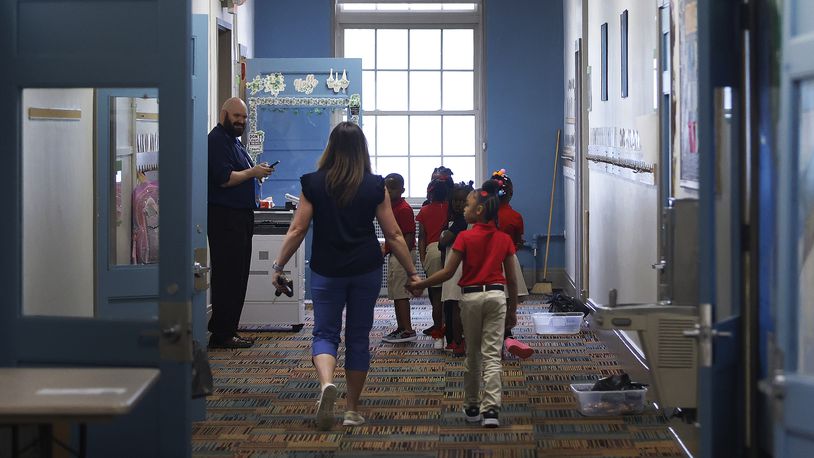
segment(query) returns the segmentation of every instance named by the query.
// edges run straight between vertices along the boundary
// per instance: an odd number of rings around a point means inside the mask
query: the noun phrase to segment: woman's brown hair
[[[371,165],[366,138],[361,128],[353,122],[342,122],[333,129],[330,135],[327,147],[318,162],[318,170],[327,170],[326,185],[328,193],[332,196],[339,207],[343,207],[349,204],[357,194],[358,188],[362,182],[366,173],[371,173]]]

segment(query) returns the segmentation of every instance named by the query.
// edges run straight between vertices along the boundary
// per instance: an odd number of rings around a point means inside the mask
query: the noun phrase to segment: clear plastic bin
[[[634,414],[641,413],[645,407],[645,402],[647,387],[637,390],[615,391],[590,391],[595,383],[582,383],[580,384],[570,384],[571,388],[574,394],[577,399],[579,411],[586,416],[615,416],[627,414]]]
[[[583,312],[542,312],[532,314],[535,331],[538,334],[575,334],[580,332],[580,328],[584,318]]]

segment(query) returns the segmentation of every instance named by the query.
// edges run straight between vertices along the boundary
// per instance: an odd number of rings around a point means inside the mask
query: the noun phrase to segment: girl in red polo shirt
[[[445,267],[425,280],[412,283],[408,287],[415,296],[427,287],[440,284],[453,276],[459,264],[463,263],[462,274],[459,284],[463,290],[460,305],[461,319],[468,346],[464,374],[465,403],[464,411],[467,422],[481,422],[486,427],[498,427],[502,393],[501,372],[501,353],[506,315],[507,302],[513,302],[516,297],[515,269],[512,263],[515,247],[510,237],[497,229],[495,222],[498,216],[499,200],[497,195],[498,183],[490,179],[478,189],[469,194],[464,212],[466,222],[474,225],[471,229],[460,232],[456,238]],[[483,373],[484,395],[479,398],[481,368]],[[509,293],[507,298],[505,292],[507,288]]]
[[[448,196],[453,186],[451,170],[439,166],[434,172],[432,179],[428,187],[428,195],[429,203],[423,206],[416,217],[418,224],[418,249],[421,263],[427,275],[431,275],[442,269],[441,253],[438,246],[442,229],[446,226],[448,214]],[[444,326],[440,287],[429,288],[429,297],[432,307],[433,326],[423,331],[424,335],[430,335],[435,339],[434,346],[443,350]]]
[[[491,176],[499,185],[498,195],[500,199],[500,206],[498,212],[498,228],[510,236],[514,242],[516,250],[520,250],[523,245],[524,224],[522,215],[511,207],[509,203],[512,199],[514,190],[512,182],[505,169],[501,169]],[[509,306],[506,317],[505,338],[505,347],[508,352],[522,358],[529,358],[533,353],[533,349],[513,337],[512,330],[517,323],[516,307]],[[522,269],[516,254],[512,263],[516,271],[518,295],[517,303],[521,302],[524,297],[528,295],[528,290],[522,275]]]

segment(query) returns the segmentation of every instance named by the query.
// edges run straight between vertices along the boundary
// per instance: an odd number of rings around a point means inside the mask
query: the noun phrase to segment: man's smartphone
[[[272,168],[279,164],[281,162],[278,160],[273,163],[267,166],[270,168]]]

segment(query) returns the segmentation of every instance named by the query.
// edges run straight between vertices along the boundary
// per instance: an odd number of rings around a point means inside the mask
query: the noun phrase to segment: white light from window
[[[362,117],[362,128],[364,133],[367,140],[369,153],[372,157],[376,155],[376,117],[371,115],[367,115]]]
[[[472,29],[447,29],[443,31],[443,67],[447,70],[472,70],[474,67],[474,33]]]
[[[444,110],[472,110],[474,106],[473,100],[474,96],[473,81],[473,72],[443,72],[443,97],[442,106]]]
[[[479,183],[475,176],[475,156],[463,157],[452,157],[444,156],[443,161],[443,165],[453,171],[453,179],[455,183],[463,181],[467,182],[471,180],[475,182],[475,187],[478,187],[482,183]]]
[[[379,71],[376,76],[377,84],[377,101],[376,105],[378,110],[387,111],[402,111],[408,109],[408,101],[407,92],[408,76],[406,71]]]
[[[349,58],[361,58],[363,69],[374,69],[376,65],[375,56],[376,58],[375,45],[375,31],[372,29],[346,29],[344,35],[344,57]]]
[[[410,116],[410,154],[415,155],[441,155],[441,116]]]
[[[417,69],[436,70],[441,68],[441,31],[437,29],[414,29],[410,31],[410,69]]]
[[[399,29],[379,29],[377,32],[377,58],[376,65],[378,70],[387,69],[408,69],[408,35],[407,30]]]
[[[377,141],[377,154],[380,156],[391,156],[406,155],[408,152],[408,120],[407,116],[379,116],[377,119]]]
[[[368,12],[372,11],[389,12],[422,11],[448,11],[457,12],[476,11],[477,3],[375,3],[341,3],[340,7],[342,11],[355,12]]]
[[[410,83],[409,110],[428,111],[433,111],[440,110],[441,106],[441,80],[439,71],[410,71]]]
[[[410,197],[421,198],[426,196],[426,190],[432,175],[434,169],[442,165],[442,161],[440,157],[410,157]]]
[[[363,71],[362,84],[362,105],[364,111],[370,111],[375,110],[376,104],[376,80],[374,71]]]
[[[475,120],[474,116],[444,116],[443,125],[443,144],[445,156],[452,156],[475,155]]]
[[[406,189],[404,197],[408,197],[410,190],[409,184],[408,161],[408,157],[384,157],[380,156],[376,158],[374,167],[375,169],[375,173],[380,175],[385,176],[391,173],[400,173],[405,180],[405,187]]]

